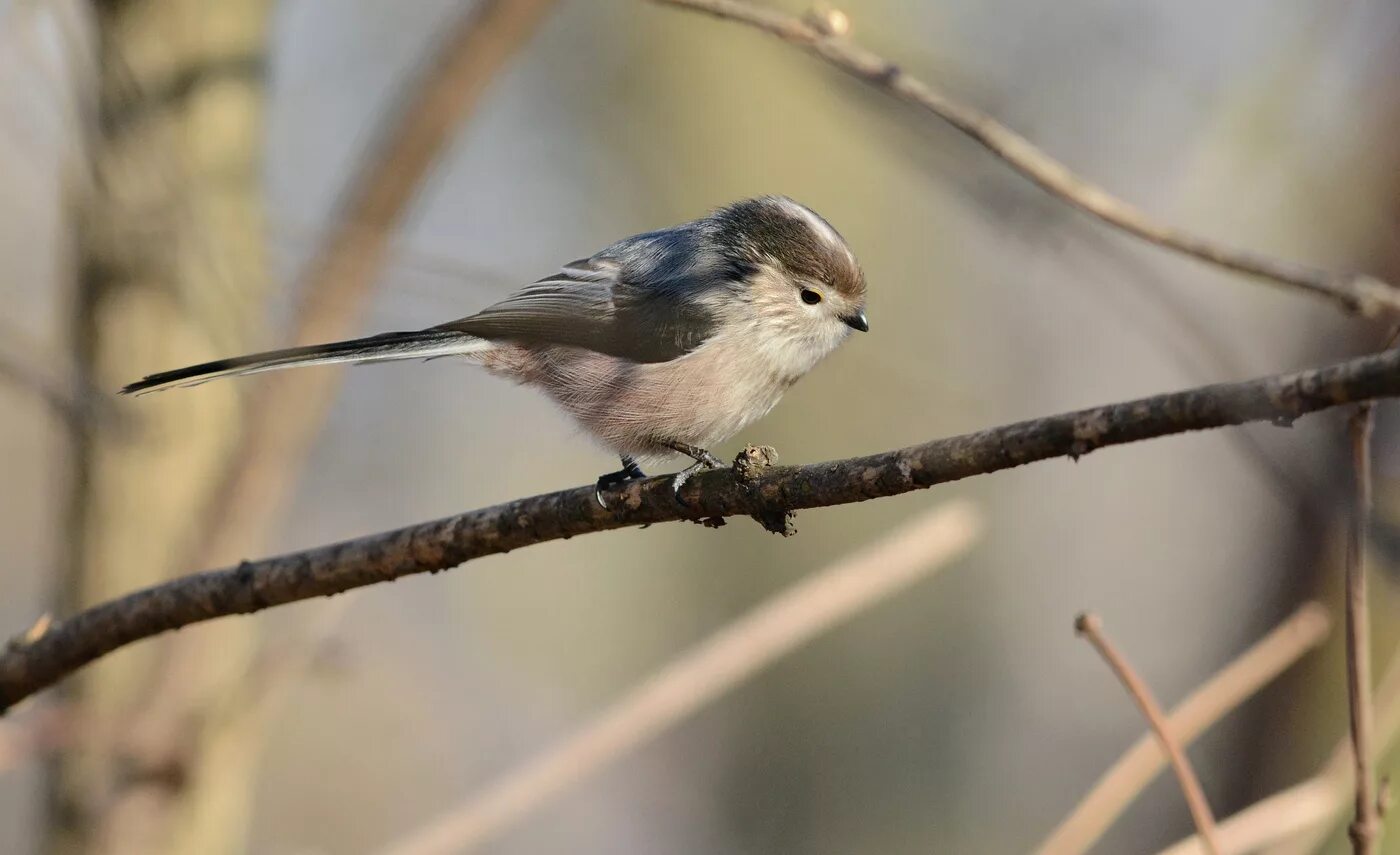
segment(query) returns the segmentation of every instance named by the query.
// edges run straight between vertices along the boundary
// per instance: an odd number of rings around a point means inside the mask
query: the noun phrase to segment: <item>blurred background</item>
[[[770,443],[791,463],[847,457],[1093,404],[1317,364],[1378,347],[1385,331],[1340,316],[1326,304],[1147,248],[1068,209],[938,122],[749,29],[634,0],[503,3],[349,0],[0,0],[0,628],[4,635],[171,575],[346,538],[589,481],[616,464],[537,395],[445,360],[317,373],[317,389],[277,398],[256,379],[119,402],[108,393],[142,374],[325,332],[338,336],[425,326],[461,316],[622,236],[692,218],[736,198],[783,192],[819,210],[850,240],[870,279],[870,335],[855,337],[734,443]],[[801,513],[789,540],[739,520],[718,531],[672,524],[545,544],[443,573],[188,629],[123,651],[2,721],[16,747],[0,765],[0,852],[352,853],[378,851],[571,730],[682,650],[823,565],[952,495],[983,503],[989,531],[968,558],[811,643],[657,740],[546,804],[481,848],[490,853],[1018,852],[1032,850],[1144,727],[1132,704],[1070,625],[1077,611],[1093,608],[1165,703],[1173,704],[1311,596],[1336,607],[1349,481],[1340,411],[1296,425],[1191,435],[1055,461],[894,499]],[[1093,0],[849,0],[854,37],[916,75],[997,116],[1078,171],[1172,224],[1283,257],[1400,280],[1400,7],[1385,0],[1126,4]],[[1336,639],[1211,731],[1191,752],[1215,811],[1224,816],[1315,772],[1346,726]],[[1377,670],[1397,637],[1390,489],[1400,482],[1394,413],[1383,406],[1378,423]],[[1153,852],[1192,830],[1179,790],[1162,775],[1094,851]],[[250,433],[285,439],[256,449],[280,465],[247,476]],[[366,191],[387,150],[416,166]],[[476,80],[428,97],[424,80]],[[1321,847],[1344,847],[1339,823]]]

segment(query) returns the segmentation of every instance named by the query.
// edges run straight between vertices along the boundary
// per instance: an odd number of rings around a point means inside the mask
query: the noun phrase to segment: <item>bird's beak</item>
[[[852,328],[862,332],[869,332],[868,320],[863,309],[855,313],[842,317],[842,321]]]

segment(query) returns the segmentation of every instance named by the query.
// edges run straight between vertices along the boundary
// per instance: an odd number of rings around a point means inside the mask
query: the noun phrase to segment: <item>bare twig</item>
[[[1371,675],[1370,627],[1365,569],[1365,545],[1371,502],[1370,445],[1374,422],[1373,404],[1366,402],[1359,405],[1350,422],[1352,460],[1355,476],[1355,498],[1347,548],[1346,571],[1346,622],[1347,682],[1355,782],[1355,818],[1349,829],[1354,851],[1359,855],[1369,855],[1374,851],[1380,825],[1375,794],[1373,739],[1374,728]]]
[[[927,110],[979,144],[1027,178],[1061,200],[1122,231],[1162,247],[1226,269],[1324,297],[1350,312],[1369,317],[1400,311],[1400,290],[1366,274],[1327,271],[1227,246],[1206,238],[1156,222],[1138,209],[1070,171],[1019,134],[989,116],[912,77],[898,65],[846,39],[850,21],[840,12],[797,18],[742,0],[651,0],[661,4],[705,13],[723,19],[745,24],[808,50],[841,70],[907,102]]]
[[[979,535],[982,521],[972,505],[956,500],[926,512],[867,547],[787,589],[667,664],[571,735],[500,778],[461,804],[384,850],[391,855],[425,855],[467,851],[513,825],[541,803],[644,744],[810,640],[948,564],[966,552]]]
[[[1027,421],[863,457],[796,467],[767,467],[741,485],[725,469],[697,475],[682,489],[683,504],[677,502],[668,477],[649,478],[624,488],[607,511],[598,505],[591,486],[542,495],[367,537],[172,580],[96,606],[63,621],[31,645],[19,644],[0,655],[0,710],[11,705],[91,661],[126,644],[193,623],[335,593],[412,574],[450,569],[474,558],[577,535],[684,519],[711,519],[851,503],[907,492],[1056,457],[1078,458],[1100,448],[1186,432],[1263,421],[1286,425],[1306,414],[1363,400],[1400,395],[1400,351],[1390,351],[1320,368],[1237,383],[1215,385]]]
[[[1179,742],[1170,731],[1162,711],[1149,688],[1104,634],[1101,619],[1092,613],[1080,614],[1075,623],[1076,632],[1084,636],[1099,653],[1127,690],[1143,714],[1163,750],[1167,754],[1194,821],[1210,855],[1218,855],[1219,849],[1215,835],[1215,821],[1199,781]]]
[[[1168,718],[1168,729],[1182,745],[1189,744],[1215,722],[1236,708],[1326,638],[1331,627],[1327,612],[1319,603],[1309,601],[1257,643],[1209,679],[1172,711]],[[1088,851],[1165,765],[1167,757],[1151,734],[1145,734],[1101,776],[1090,791],[1035,851],[1041,855],[1074,855]]]

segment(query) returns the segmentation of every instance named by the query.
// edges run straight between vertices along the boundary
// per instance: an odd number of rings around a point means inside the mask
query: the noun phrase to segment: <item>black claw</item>
[[[603,491],[622,484],[647,477],[634,460],[628,457],[621,457],[623,468],[618,471],[605,474],[599,477],[595,485],[595,498],[601,507],[608,511],[608,507],[603,498]]]

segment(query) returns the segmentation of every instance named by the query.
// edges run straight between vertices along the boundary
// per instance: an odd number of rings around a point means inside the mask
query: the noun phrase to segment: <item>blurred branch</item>
[[[301,300],[287,344],[294,345],[345,338],[353,335],[390,250],[392,236],[436,160],[477,106],[500,70],[529,38],[554,4],[553,0],[477,0],[460,14],[391,115],[381,122],[378,137],[347,187],[333,223],[299,279]],[[258,386],[247,409],[242,434],[210,502],[204,525],[185,566],[215,566],[260,549],[281,516],[338,385],[339,371],[316,371],[270,377]],[[126,727],[126,751],[132,764],[156,767],[192,767],[217,755],[242,759],[255,754],[267,705],[251,705],[252,716],[203,715],[207,707],[238,706],[244,689],[234,684],[247,669],[226,637],[200,636],[179,639],[146,694],[149,700]],[[192,778],[230,791],[233,773],[230,769]],[[136,791],[128,801],[142,811],[159,802]],[[187,739],[192,719],[203,724],[198,742]],[[294,682],[297,666],[290,666],[284,682]],[[112,802],[109,814],[125,807],[120,800]],[[160,799],[169,800],[169,790],[161,790]]]
[[[1219,671],[1174,709],[1167,719],[1170,732],[1183,744],[1189,744],[1214,723],[1239,706],[1304,655],[1322,643],[1330,632],[1330,620],[1321,603],[1308,602],[1226,667]],[[1035,851],[1041,855],[1075,855],[1088,851],[1165,765],[1166,756],[1151,734],[1145,734],[1108,769],[1067,817]]]
[[[979,536],[983,524],[975,507],[964,501],[953,501],[927,511],[870,545],[794,585],[674,659],[568,737],[498,779],[461,804],[384,850],[393,855],[428,855],[468,851],[515,824],[543,802],[583,780],[683,720],[807,642],[932,573],[964,554]]]
[[[30,348],[33,354],[27,358],[13,352],[0,354],[0,381],[37,397],[74,430],[85,430],[95,418],[115,420],[119,417],[117,410],[108,397],[98,390],[89,386],[76,388],[79,384],[66,383],[55,376],[57,372],[35,363],[46,361],[42,349]],[[0,340],[13,345],[18,337],[14,330],[6,328],[0,331]]]
[[[1390,351],[1320,368],[1237,383],[1216,385],[1031,420],[864,457],[802,466],[762,468],[740,482],[726,469],[699,474],[686,483],[679,503],[666,476],[634,482],[613,498],[611,511],[598,506],[592,485],[538,496],[367,537],[172,580],[84,610],[31,641],[14,643],[0,657],[0,709],[6,708],[120,646],[190,624],[348,590],[417,573],[442,571],[480,557],[552,540],[620,528],[685,519],[712,522],[735,515],[771,516],[785,510],[838,505],[895,495],[1056,457],[1078,458],[1099,448],[1198,430],[1262,421],[1285,425],[1306,414],[1358,401],[1400,395],[1400,351]]]
[[[896,64],[848,40],[849,18],[834,10],[798,18],[741,0],[651,0],[656,3],[695,11],[745,24],[808,50],[846,73],[934,114],[1057,198],[1122,231],[1159,246],[1223,268],[1318,295],[1355,314],[1372,317],[1400,311],[1400,290],[1369,275],[1327,271],[1231,247],[1154,221],[1143,212],[1075,174],[1014,131],[989,116],[912,77]]]
[[[531,36],[555,0],[477,0],[450,32],[397,115],[385,121],[381,141],[374,147],[358,177],[353,180],[325,241],[300,278],[301,303],[287,347],[336,340],[352,335],[389,251],[392,234],[442,150],[478,104],[495,75]],[[210,532],[197,565],[227,561],[266,534],[295,483],[307,450],[324,419],[340,371],[290,372],[266,378],[254,403],[239,453],[210,516]]]
[[[1369,855],[1374,852],[1380,824],[1375,793],[1373,732],[1374,724],[1371,678],[1370,623],[1365,562],[1366,537],[1372,501],[1371,476],[1371,440],[1374,424],[1374,408],[1370,401],[1358,407],[1349,422],[1355,483],[1355,498],[1347,548],[1346,567],[1346,669],[1355,783],[1355,819],[1348,830],[1356,855]]]
[[[1355,784],[1350,735],[1341,738],[1324,765],[1314,777],[1263,799],[1220,823],[1218,827],[1222,853],[1236,855],[1268,847],[1269,855],[1300,855],[1317,852],[1325,841],[1329,825],[1340,818]],[[1390,750],[1400,732],[1400,648],[1396,648],[1376,691],[1378,750],[1383,753]],[[1197,838],[1192,836],[1163,851],[1160,855],[1194,855],[1200,851]]]
[[[1215,821],[1199,781],[1179,742],[1171,732],[1160,707],[1146,684],[1104,634],[1101,619],[1093,613],[1080,614],[1075,623],[1076,632],[1085,637],[1107,663],[1140,709],[1164,752],[1168,756],[1201,838],[1209,855],[1218,855],[1220,850],[1216,840]]]
[[[0,721],[0,774],[21,765],[32,757],[54,750],[71,742],[75,731],[71,717],[64,708],[46,704],[36,709],[24,721]]]
[[[1318,776],[1274,794],[1247,807],[1220,824],[1218,834],[1221,855],[1237,855],[1257,850],[1260,846],[1314,827],[1331,817],[1350,791],[1346,781],[1333,777]],[[1197,855],[1202,852],[1198,838],[1192,837],[1163,851],[1158,855]]]

